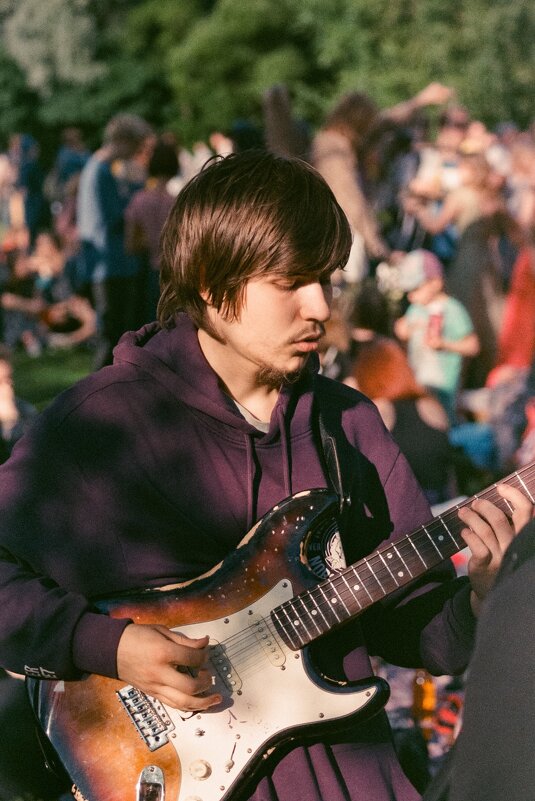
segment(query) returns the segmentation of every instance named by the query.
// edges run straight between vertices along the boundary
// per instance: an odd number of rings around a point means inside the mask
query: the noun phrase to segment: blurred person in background
[[[397,125],[403,124],[417,111],[429,105],[446,103],[452,94],[450,89],[434,82],[407,101],[382,111],[370,96],[361,92],[353,92],[343,96],[328,114],[322,126],[313,139],[311,150],[311,161],[330,186],[349,220],[354,238],[352,253],[346,271],[348,281],[358,281],[368,273],[368,260],[377,260],[388,256],[389,249],[382,237],[375,213],[364,191],[365,179],[365,155],[367,143],[377,127],[386,122]]]
[[[9,284],[5,287],[1,297],[2,308],[15,317],[21,330],[17,333],[18,339],[14,342],[12,333],[9,340],[12,345],[22,344],[30,355],[38,356],[47,347],[69,347],[88,341],[95,333],[95,313],[88,300],[76,294],[65,270],[65,255],[58,237],[53,231],[40,231],[37,236],[33,253],[29,256],[19,254],[17,267],[32,285],[24,294],[16,284],[11,292]]]
[[[397,264],[400,275],[400,285],[408,295],[409,305],[405,313],[394,322],[395,335],[403,342],[407,343],[409,361],[419,383],[435,395],[443,406],[452,425],[457,421],[457,402],[462,373],[463,358],[476,356],[479,351],[479,342],[469,315],[461,303],[447,294],[444,287],[444,272],[441,262],[432,252],[421,249],[408,254]]]
[[[377,337],[360,348],[349,373],[355,380],[356,388],[372,399],[378,408],[384,422],[411,466],[431,505],[443,502],[456,496],[453,450],[448,438],[449,420],[443,407],[432,394],[419,385],[402,347],[395,340],[385,337]]]
[[[155,144],[148,166],[148,178],[145,186],[133,195],[125,211],[125,240],[127,252],[134,254],[143,261],[140,279],[141,324],[156,319],[156,309],[159,296],[160,239],[164,224],[175,198],[169,190],[169,182],[176,177],[179,171],[179,165],[176,146],[160,139]]]
[[[13,447],[37,416],[37,411],[34,406],[16,395],[13,384],[13,374],[10,350],[0,344],[0,463],[4,462],[10,455]]]
[[[137,115],[119,114],[110,120],[105,129],[103,146],[93,154],[82,170],[77,199],[77,224],[80,241],[79,263],[82,275],[80,283],[90,284],[97,316],[98,333],[95,360],[95,369],[111,363],[113,349],[124,332],[136,327],[138,320],[140,259],[126,251],[124,237],[124,213],[133,193],[143,186],[153,141],[153,132],[148,123]],[[133,164],[136,157],[135,170],[124,166]]]
[[[10,155],[16,171],[16,188],[21,196],[24,215],[24,224],[27,228],[29,240],[29,249],[33,247],[38,230],[44,226],[49,225],[51,216],[50,209],[44,194],[44,185],[45,175],[40,162],[40,148],[38,143],[32,135],[24,133],[15,135],[11,138]]]

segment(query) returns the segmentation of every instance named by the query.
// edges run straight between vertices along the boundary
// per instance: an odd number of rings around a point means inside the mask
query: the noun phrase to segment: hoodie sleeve
[[[465,670],[473,649],[476,621],[469,603],[470,586],[467,578],[456,578],[454,567],[449,559],[373,606],[359,618],[370,654],[381,656],[390,663],[406,667],[426,667],[434,674],[459,674]],[[433,517],[424,495],[407,461],[373,409],[368,415],[365,440],[359,444],[374,462],[385,499],[390,523],[390,535],[381,545],[411,533]]]
[[[73,458],[72,449],[66,448],[54,427],[40,419],[28,434],[19,441],[11,458],[0,469],[0,664],[8,670],[38,678],[78,678],[85,672],[97,672],[115,678],[117,644],[129,620],[116,620],[98,612],[80,590],[87,578],[83,576],[84,570],[91,571],[90,561],[80,552],[76,537],[77,519],[91,514],[90,494]]]
[[[468,578],[456,578],[454,567],[450,560],[446,560],[403,589],[371,608],[362,620],[370,652],[394,664],[407,667],[425,666],[432,674],[460,674],[466,669],[473,647],[476,622],[469,603],[470,589]],[[431,514],[423,514],[423,495],[404,457],[400,452],[384,486],[395,530],[400,534],[409,534],[431,519]]]

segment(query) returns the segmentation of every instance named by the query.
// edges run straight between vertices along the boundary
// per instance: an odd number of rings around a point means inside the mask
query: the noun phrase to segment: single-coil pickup
[[[285,655],[279,643],[278,637],[272,628],[268,625],[268,621],[259,615],[252,617],[252,622],[250,626],[263,650],[269,660],[274,666],[279,666],[285,663]]]
[[[118,697],[132,722],[149,749],[154,751],[167,743],[169,734],[175,727],[164,707],[158,700],[147,695],[133,686],[129,685],[116,692]]]
[[[228,691],[232,693],[239,691],[242,686],[242,681],[226,653],[225,647],[221,644],[210,646],[210,662],[213,668]]]

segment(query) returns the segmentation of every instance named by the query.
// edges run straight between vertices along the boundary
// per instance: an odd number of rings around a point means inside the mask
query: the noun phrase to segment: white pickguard
[[[376,692],[373,687],[354,692],[338,693],[318,686],[309,678],[300,653],[289,650],[276,634],[269,620],[269,613],[281,603],[293,597],[290,582],[284,579],[253,605],[231,616],[175,629],[190,637],[211,636],[213,671],[219,670],[225,678],[217,677],[214,691],[220,692],[226,701],[216,710],[202,713],[182,713],[169,707],[164,708],[171,721],[169,740],[175,747],[181,764],[182,780],[178,798],[165,801],[221,801],[226,798],[234,782],[257,752],[264,752],[266,743],[276,735],[299,726],[344,717],[367,705]]]

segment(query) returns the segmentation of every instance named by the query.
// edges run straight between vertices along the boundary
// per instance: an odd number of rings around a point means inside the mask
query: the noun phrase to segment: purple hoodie
[[[354,527],[346,529],[344,544],[351,561],[361,558],[387,540],[412,531],[431,517],[427,503],[403,456],[387,432],[374,405],[354,390],[308,371],[296,384],[282,391],[265,435],[248,423],[220,387],[199,346],[195,328],[184,314],[178,316],[175,329],[161,330],[154,324],[124,336],[115,350],[115,362],[61,395],[42,415],[0,470],[0,664],[19,673],[70,679],[89,671],[115,677],[117,643],[128,622],[101,615],[88,599],[146,586],[159,586],[196,577],[220,561],[277,502],[298,491],[328,485],[315,435],[314,396],[339,415],[353,458],[359,461],[359,486],[355,488]],[[434,674],[464,671],[471,651],[475,624],[469,608],[469,586],[445,564],[422,582],[369,611],[328,645],[351,680],[370,675],[369,653],[408,667],[426,665]],[[298,779],[300,801],[381,801],[418,798],[396,761],[383,714],[359,731],[358,743],[294,749],[259,786],[254,801],[293,801]]]

